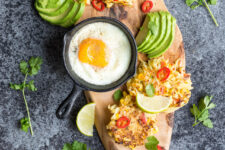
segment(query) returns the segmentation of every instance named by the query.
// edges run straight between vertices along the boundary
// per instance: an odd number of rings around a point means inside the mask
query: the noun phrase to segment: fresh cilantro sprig
[[[158,150],[157,146],[159,143],[159,142],[156,137],[152,136],[150,136],[147,138],[148,142],[146,143],[145,144],[145,148],[148,150]]]
[[[218,0],[206,0],[208,1],[204,0],[186,0],[186,5],[190,7],[191,9],[195,9],[200,6],[205,6],[209,12],[213,20],[217,27],[218,26],[219,26],[216,19],[215,18],[208,5],[216,5],[217,1]]]
[[[210,103],[212,99],[212,96],[206,96],[203,98],[201,98],[198,104],[199,108],[194,104],[193,105],[190,109],[191,112],[195,118],[195,123],[194,121],[193,127],[199,124],[199,123],[203,123],[203,125],[209,128],[213,128],[213,124],[211,120],[209,118],[209,110],[214,108],[217,106],[213,103]]]
[[[148,23],[148,27],[152,34],[152,35],[156,35],[158,28],[157,24],[155,22],[151,21]]]
[[[20,64],[20,72],[25,76],[24,81],[20,84],[16,84],[10,83],[10,88],[15,89],[13,90],[18,90],[22,91],[22,93],[24,100],[25,105],[27,113],[27,117],[23,118],[20,120],[21,128],[23,131],[28,132],[29,127],[30,129],[31,135],[33,135],[33,130],[32,128],[30,116],[29,109],[25,95],[25,89],[27,89],[33,91],[37,91],[37,89],[34,84],[34,80],[32,80],[27,83],[27,77],[30,76],[36,75],[40,69],[42,63],[42,59],[39,57],[31,57],[29,61],[28,62],[24,61],[21,61]]]
[[[87,145],[83,143],[76,141],[75,140],[72,144],[68,143],[64,144],[64,145],[62,150],[87,150]]]

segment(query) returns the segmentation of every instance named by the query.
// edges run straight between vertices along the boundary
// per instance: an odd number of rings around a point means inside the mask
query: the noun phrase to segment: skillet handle
[[[80,94],[82,93],[82,89],[80,87],[76,86],[75,85],[69,96],[61,103],[56,112],[56,115],[58,119],[64,119],[68,117],[71,111],[74,104],[74,103]]]

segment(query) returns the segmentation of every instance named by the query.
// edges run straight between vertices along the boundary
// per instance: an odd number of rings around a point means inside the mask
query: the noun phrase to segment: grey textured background
[[[62,40],[63,36],[68,29],[53,26],[40,19],[33,6],[33,1],[29,1],[15,0],[11,1],[7,0],[0,0],[0,7],[0,82],[0,93],[1,97],[0,104],[0,150],[60,150],[65,142],[70,142],[77,140],[87,143],[90,148],[94,150],[104,150],[96,130],[94,132],[94,137],[84,137],[78,130],[75,123],[75,116],[79,110],[86,102],[83,94],[77,102],[70,118],[66,120],[58,120],[55,115],[55,111],[60,103],[69,93],[73,85],[63,66],[61,53],[62,49]],[[178,24],[183,34],[185,50],[186,49],[187,71],[192,73],[192,79],[194,88],[189,104],[175,113],[175,123],[170,150],[225,150],[225,102],[224,98],[225,88],[225,61],[224,57],[225,51],[225,4],[220,0],[217,5],[211,7],[218,21],[220,26],[216,27],[205,8],[199,8],[193,11],[186,6],[183,0],[165,0],[166,4],[171,12],[177,19]],[[38,92],[26,92],[27,97],[30,108],[32,120],[35,135],[34,138],[18,129],[18,120],[26,115],[25,108],[21,93],[10,89],[8,83],[23,81],[23,76],[19,73],[18,64],[21,60],[26,60],[31,56],[41,56],[44,62],[40,73],[36,76],[28,79],[35,79],[38,88]],[[214,95],[213,101],[217,104],[216,108],[210,112],[212,121],[214,122],[214,129],[209,129],[201,125],[194,128],[192,127],[193,119],[189,112],[189,106],[206,94]]]

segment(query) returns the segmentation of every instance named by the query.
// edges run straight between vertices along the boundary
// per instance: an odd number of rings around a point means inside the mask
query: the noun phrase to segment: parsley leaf
[[[75,140],[72,144],[69,143],[65,143],[62,150],[87,150],[87,145],[83,143],[79,142]]]
[[[203,123],[203,125],[209,128],[213,128],[213,124],[211,120],[209,118],[209,110],[214,108],[217,106],[213,103],[211,103],[212,97],[213,96],[206,96],[203,98],[201,98],[198,104],[199,108],[194,104],[193,105],[190,109],[190,111],[195,118],[195,123],[194,121],[193,127],[199,124],[199,123]]]
[[[158,150],[157,146],[159,143],[159,142],[156,137],[152,136],[151,136],[147,138],[148,142],[146,143],[145,144],[146,149],[149,150]]]
[[[205,6],[208,11],[210,14],[213,20],[217,27],[218,26],[219,26],[216,19],[215,18],[210,9],[208,5],[215,5],[217,4],[217,0],[186,0],[186,5],[192,9],[194,10],[195,9],[200,6]]]
[[[40,69],[42,63],[42,59],[39,57],[31,57],[29,61],[28,62],[24,61],[21,61],[19,65],[20,70],[23,75],[25,75],[24,80],[21,84],[16,84],[10,83],[10,88],[16,90],[21,90],[23,95],[24,100],[26,109],[27,111],[27,118],[24,118],[20,120],[21,125],[21,129],[26,132],[28,132],[29,127],[30,129],[31,135],[33,135],[33,131],[30,119],[30,115],[28,106],[25,94],[25,90],[26,88],[32,91],[37,91],[37,89],[34,84],[34,80],[32,80],[27,83],[27,77],[29,76],[36,75]]]
[[[153,85],[151,84],[150,84],[146,86],[145,91],[146,89],[146,93],[149,97],[153,97],[155,94],[155,89]]]
[[[148,25],[148,27],[153,35],[156,35],[156,33],[158,29],[158,27],[155,22],[151,21],[150,21]]]
[[[42,65],[42,59],[39,57],[31,57],[29,61],[30,71],[29,70],[29,75],[32,75],[30,76],[35,75],[36,75],[40,69],[41,63]]]
[[[28,85],[27,83],[26,86],[27,88],[32,91],[37,91],[37,89],[34,84],[34,80],[30,80],[32,81],[29,81]]]
[[[28,132],[28,130],[30,126],[28,118],[22,118],[20,121],[21,128],[24,132]]]
[[[114,100],[118,102],[123,96],[122,92],[119,88],[119,90],[115,91],[113,95]]]
[[[212,5],[216,5],[217,4],[217,0],[209,0],[208,3],[208,4]]]
[[[27,62],[23,61],[21,61],[20,64],[20,69],[21,73],[25,75],[28,71],[28,66]]]
[[[16,84],[10,83],[10,88],[16,90],[22,90],[24,88],[23,84]]]

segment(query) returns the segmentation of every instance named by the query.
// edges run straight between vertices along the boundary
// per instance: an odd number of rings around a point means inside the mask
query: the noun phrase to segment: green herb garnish
[[[208,127],[209,128],[213,128],[213,124],[211,120],[209,118],[209,110],[214,108],[217,106],[213,103],[210,103],[212,98],[212,96],[206,96],[203,98],[201,98],[198,104],[199,108],[194,104],[193,103],[193,107],[190,108],[191,113],[193,114],[195,118],[195,123],[194,121],[193,127],[197,125],[202,122],[204,126]]]
[[[158,29],[158,27],[156,23],[152,21],[150,21],[148,25],[149,30],[150,30],[153,35],[156,35],[156,33]]]
[[[68,143],[64,144],[64,146],[62,150],[87,150],[87,145],[83,143],[76,141],[75,140],[72,144]]]
[[[32,128],[30,116],[29,109],[25,95],[25,89],[27,89],[33,91],[37,91],[37,89],[34,84],[34,80],[32,80],[27,83],[27,77],[30,76],[36,75],[40,69],[40,67],[42,63],[42,59],[39,57],[31,57],[29,61],[28,62],[24,61],[21,61],[20,64],[20,69],[21,73],[25,76],[24,81],[20,84],[16,84],[10,83],[10,88],[15,89],[13,90],[18,90],[22,91],[22,96],[23,94],[24,101],[26,108],[27,113],[27,117],[23,118],[20,120],[21,128],[23,131],[28,132],[28,128],[30,128],[31,135],[33,135],[33,130]]]
[[[147,138],[148,142],[146,143],[145,144],[145,148],[148,150],[158,150],[157,146],[159,143],[159,142],[156,137],[152,136],[150,136]]]
[[[115,91],[113,95],[114,100],[118,102],[123,96],[123,94],[121,90],[120,89],[116,91]]]
[[[146,89],[146,93],[149,97],[153,97],[155,94],[155,89],[153,85],[151,84],[150,84],[146,86],[145,91]]]
[[[191,9],[195,9],[200,6],[205,6],[209,12],[213,20],[217,27],[218,26],[219,26],[216,19],[215,18],[210,9],[208,5],[216,5],[217,1],[218,0],[206,0],[208,1],[204,0],[186,0],[186,5],[190,7]]]

